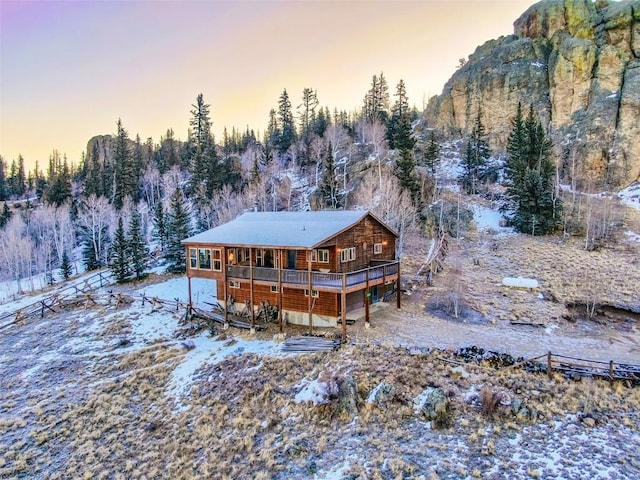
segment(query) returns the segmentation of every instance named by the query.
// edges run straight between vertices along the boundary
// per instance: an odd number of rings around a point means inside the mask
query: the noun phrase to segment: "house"
[[[397,233],[369,211],[309,211],[305,212],[248,212],[232,221],[183,240],[186,249],[188,285],[193,277],[215,279],[218,302],[225,308],[225,320],[232,303],[250,305],[253,326],[256,307],[265,302],[278,307],[278,319],[281,329],[283,322],[320,327],[335,327],[340,321],[346,337],[346,313],[355,309],[365,307],[365,321],[369,320],[369,304],[388,297],[399,290],[400,274],[396,250]],[[400,308],[399,293],[396,305]]]

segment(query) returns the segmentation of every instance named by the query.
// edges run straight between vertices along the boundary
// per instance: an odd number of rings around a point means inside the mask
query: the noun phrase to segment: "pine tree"
[[[278,117],[279,135],[276,141],[276,146],[277,150],[281,155],[286,153],[296,140],[296,132],[291,102],[285,88],[280,97],[278,107]]]
[[[162,200],[160,200],[156,203],[156,207],[154,211],[154,216],[153,220],[154,226],[153,234],[155,239],[159,241],[161,249],[164,252],[168,242],[167,227],[166,223],[167,219],[165,214]]]
[[[65,154],[63,161],[57,150],[54,150],[49,160],[48,179],[48,187],[44,193],[44,197],[45,201],[56,206],[62,205],[67,199],[71,198],[71,175]],[[38,172],[36,167],[36,176],[38,176]]]
[[[6,170],[6,165],[1,155],[0,156],[0,201],[5,201],[7,198],[7,193]]]
[[[132,154],[129,147],[129,140],[128,133],[122,124],[121,118],[117,121],[117,135],[115,141],[113,156],[114,158],[114,179],[115,185],[113,203],[117,210],[121,209],[124,203],[124,199],[128,196],[132,198],[136,196],[137,185],[135,177]]]
[[[2,228],[8,223],[12,216],[12,213],[8,206],[6,202],[5,202],[3,206],[3,209],[1,214],[0,215],[0,229]]]
[[[435,175],[435,171],[439,161],[440,150],[436,140],[435,135],[433,131],[431,131],[428,140],[426,148],[424,154],[424,166],[427,167],[431,171],[432,175]]]
[[[62,256],[60,268],[60,274],[66,282],[71,276],[72,274],[72,266],[68,256],[66,250],[64,250]]]
[[[332,209],[340,208],[342,205],[341,199],[339,193],[339,184],[336,175],[336,169],[331,142],[330,141],[324,156],[324,174],[319,189],[322,199],[323,206]]]
[[[190,236],[190,222],[183,195],[180,189],[176,189],[171,198],[171,210],[168,216],[167,227],[167,246],[165,256],[167,263],[167,271],[171,273],[184,273],[186,270],[186,257],[185,248],[180,242]]]
[[[363,115],[368,122],[371,123],[378,121],[386,125],[389,119],[389,96],[388,85],[383,73],[381,72],[379,77],[373,75],[371,87],[365,96],[363,110]]]
[[[109,266],[118,283],[124,283],[129,277],[131,272],[130,267],[128,247],[122,217],[119,217],[117,230],[116,230],[113,243],[111,247],[110,264]]]
[[[461,179],[463,188],[468,194],[475,194],[479,193],[481,184],[485,183],[485,172],[488,160],[491,155],[486,138],[485,129],[481,119],[481,112],[478,111],[475,124],[470,137],[467,143],[465,154],[462,161],[463,171]]]
[[[148,263],[148,258],[149,252],[145,241],[144,240],[141,228],[140,216],[137,212],[133,212],[130,222],[128,238],[128,255],[132,272],[138,280],[144,278]]]
[[[555,173],[551,157],[551,144],[535,114],[531,104],[527,118],[523,121],[521,106],[518,106],[507,148],[508,155],[505,170],[507,189],[506,195],[507,201],[502,210],[516,230],[533,235],[545,235],[553,232],[558,228],[561,218],[561,202],[555,195],[554,177]]]
[[[403,189],[407,190],[410,194],[415,206],[420,206],[422,202],[420,195],[420,183],[415,170],[415,162],[414,155],[412,150],[403,149],[399,151],[399,156],[396,162],[396,167],[395,174],[399,181]]]
[[[204,103],[203,95],[199,94],[191,112],[189,145],[188,149],[191,160],[190,162],[192,174],[190,188],[193,193],[198,192],[200,185],[204,185],[204,193],[206,197],[198,200],[203,202],[212,197],[214,192],[220,188],[225,180],[216,151],[215,144],[211,131],[210,105]]]

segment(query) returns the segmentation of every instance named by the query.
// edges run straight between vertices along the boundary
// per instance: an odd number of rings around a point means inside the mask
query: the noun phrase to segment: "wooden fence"
[[[447,236],[445,232],[441,230],[438,235],[438,237],[433,239],[426,259],[413,277],[413,281],[417,283],[425,282],[428,285],[432,285],[433,281],[433,276],[440,271],[444,269],[444,261],[448,251],[448,245]]]
[[[550,379],[554,372],[558,372],[569,378],[598,378],[608,380],[612,382],[618,380],[631,382],[633,384],[640,384],[640,365],[617,363],[612,361],[605,362],[555,354],[548,352],[549,353],[533,358],[506,368],[521,367],[525,367],[535,363],[539,364],[546,372]]]
[[[75,297],[115,283],[115,279],[109,270],[101,270],[90,276],[75,283],[62,286],[62,287],[51,292],[49,296],[13,311],[0,316],[0,331],[20,321],[36,317],[43,318],[47,312],[56,312],[55,308],[62,306],[63,303]]]

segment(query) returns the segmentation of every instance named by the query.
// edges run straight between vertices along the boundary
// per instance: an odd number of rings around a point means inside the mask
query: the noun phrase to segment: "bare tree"
[[[410,195],[407,191],[402,189],[396,176],[383,169],[381,184],[377,175],[371,172],[366,175],[355,196],[355,200],[358,205],[373,212],[400,234],[396,254],[401,255],[408,234],[415,228],[416,216],[417,212]]]
[[[33,290],[33,281],[31,276],[32,258],[32,253],[34,249],[33,241],[27,234],[27,227],[21,215],[13,215],[2,231],[2,235],[0,235],[0,270],[4,270],[8,272],[11,278],[16,281],[17,288],[19,293],[23,292],[20,279],[28,276],[31,280],[31,289]]]
[[[93,250],[94,257],[100,264],[104,265],[108,264],[108,247],[109,232],[115,222],[116,215],[112,206],[105,197],[98,197],[91,195],[81,203],[81,207],[78,213],[77,222],[83,233],[83,240],[87,243],[87,247]]]

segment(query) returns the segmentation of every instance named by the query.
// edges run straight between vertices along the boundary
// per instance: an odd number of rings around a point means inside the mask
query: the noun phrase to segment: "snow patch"
[[[510,235],[515,233],[513,229],[509,227],[501,226],[501,222],[504,222],[502,215],[498,210],[485,207],[477,204],[471,205],[478,231],[492,231],[500,235]]]
[[[635,209],[640,211],[640,182],[635,182],[630,185],[624,189],[619,191],[617,195],[621,200],[622,203],[627,206]]]

